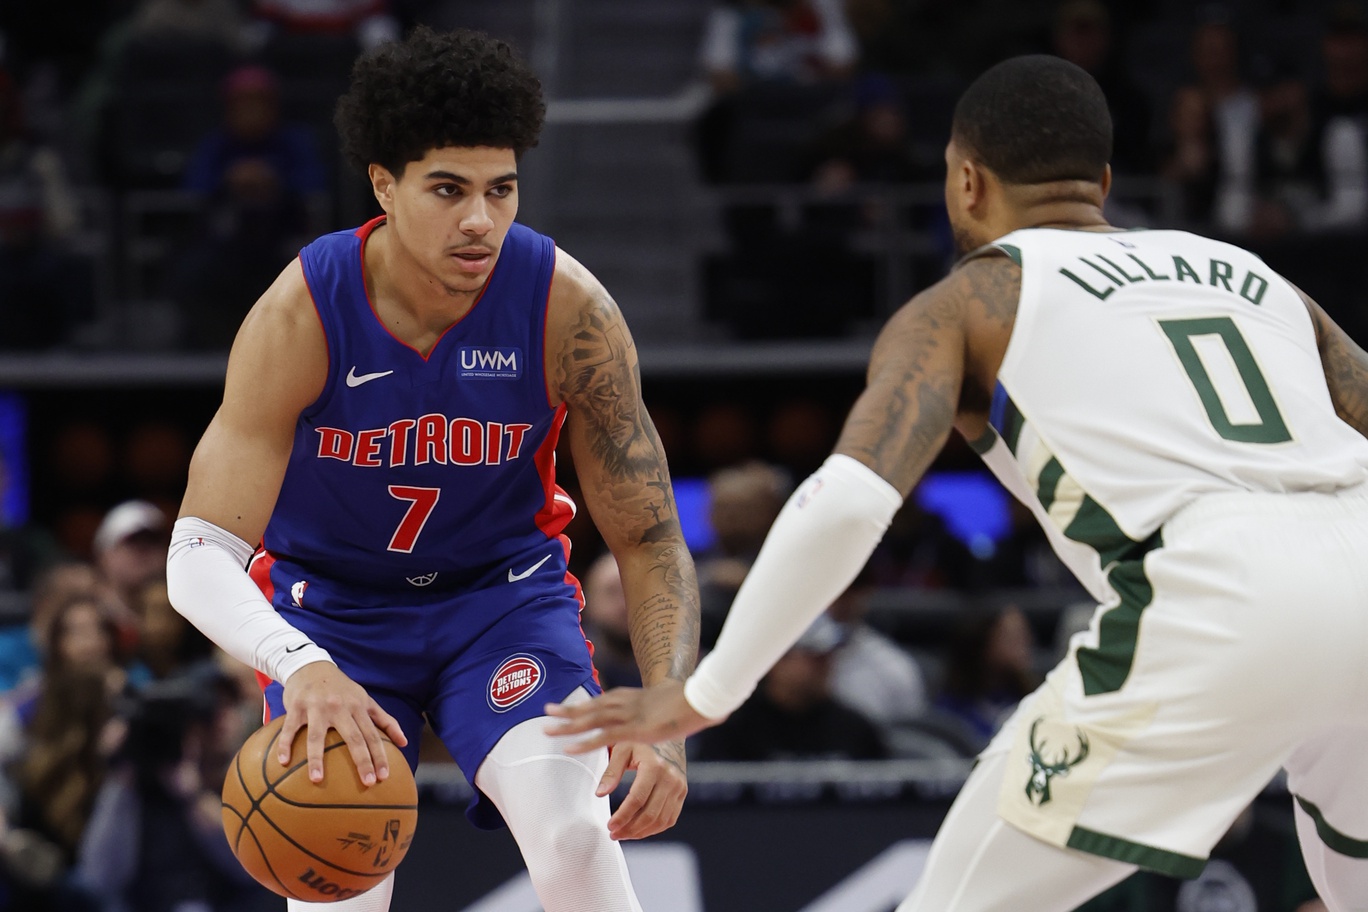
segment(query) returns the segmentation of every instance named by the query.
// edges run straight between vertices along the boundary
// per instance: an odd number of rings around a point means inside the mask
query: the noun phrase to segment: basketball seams
[[[307,864],[323,878],[342,883],[349,877],[358,889],[367,890],[391,873],[407,852],[400,850],[397,859],[388,859],[385,869],[360,870],[347,866],[353,860],[365,865],[373,865],[368,848],[361,855],[338,858],[349,844],[338,847],[330,839],[312,848],[300,840],[316,835],[328,836],[326,832],[293,836],[284,826],[293,827],[294,811],[339,810],[344,822],[349,812],[375,812],[403,817],[416,814],[418,807],[416,799],[408,803],[370,804],[353,800],[343,804],[296,800],[283,794],[288,779],[308,766],[307,757],[287,767],[277,767],[278,773],[272,777],[269,770],[282,733],[278,725],[268,736],[257,757],[244,758],[242,750],[235,758],[229,774],[229,782],[242,794],[241,798],[226,786],[221,804],[234,853],[241,858],[255,854],[250,868],[264,884],[281,895],[308,902],[318,900],[311,892],[306,896],[286,884],[267,855],[275,854],[277,865],[285,860],[282,856],[293,852],[301,865]],[[323,746],[324,753],[348,746],[339,736],[337,742]],[[248,770],[259,772],[258,783],[248,783]],[[266,806],[271,795],[280,804],[279,808]],[[279,824],[271,818],[273,814],[281,814],[285,819]],[[252,824],[251,817],[258,814],[262,823]],[[234,819],[238,823],[236,834],[232,833]],[[330,769],[330,781],[339,771]],[[250,841],[242,839],[244,832],[250,834]],[[317,884],[308,881],[307,885],[318,889]],[[245,811],[237,807],[245,801]],[[409,817],[408,830],[414,821]]]
[[[260,840],[250,828],[245,828],[256,848],[257,853],[270,876],[276,883],[284,894],[291,898],[303,901],[309,901],[305,897],[296,892],[284,883],[280,876],[276,873]],[[264,812],[260,815],[268,822],[271,822]],[[272,827],[279,831],[275,824],[271,823]]]
[[[299,851],[303,855],[339,872],[359,877],[369,878],[386,876],[389,872],[389,868],[380,872],[369,872],[353,870],[321,857],[314,851],[301,844],[272,820],[265,810],[259,810],[260,817],[267,822],[284,841]]]

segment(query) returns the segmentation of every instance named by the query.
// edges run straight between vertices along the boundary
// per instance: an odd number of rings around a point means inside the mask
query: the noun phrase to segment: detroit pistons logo
[[[517,654],[503,661],[490,678],[488,690],[488,703],[495,712],[504,713],[523,702],[539,689],[545,677],[544,667],[535,657],[525,654]]]

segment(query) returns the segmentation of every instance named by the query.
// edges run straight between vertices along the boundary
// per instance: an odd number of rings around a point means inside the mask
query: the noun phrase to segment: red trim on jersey
[[[268,602],[273,602],[274,586],[270,576],[270,571],[276,559],[261,546],[249,561],[247,571],[249,576],[259,589]],[[263,725],[271,721],[270,707],[264,697],[264,691],[272,682],[271,678],[260,671],[255,671],[256,679],[263,692]]]
[[[467,312],[449,326],[437,339],[428,353],[424,354],[416,348],[397,336],[379,316],[372,299],[366,279],[367,273],[365,262],[365,245],[371,234],[388,216],[382,215],[376,217],[357,229],[356,234],[361,240],[359,251],[364,292],[371,311],[377,322],[397,343],[414,352],[426,363],[448,333],[474,311],[482,299],[498,267],[500,259],[497,254],[489,275]]]
[[[535,525],[551,539],[558,537],[575,514],[575,508],[567,493],[555,483],[555,451],[561,429],[567,415],[567,407],[563,404],[558,407],[546,436],[534,455],[534,462],[545,492],[544,504],[535,516]]]

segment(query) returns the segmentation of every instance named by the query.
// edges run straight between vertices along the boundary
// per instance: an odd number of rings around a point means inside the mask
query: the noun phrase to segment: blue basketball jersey
[[[414,591],[412,587],[459,588],[556,537],[573,515],[574,506],[554,482],[554,448],[566,411],[548,401],[543,352],[549,290],[556,258],[553,241],[519,224],[512,224],[484,289],[470,311],[449,329],[426,357],[391,334],[378,317],[366,292],[362,247],[383,216],[357,229],[323,236],[300,251],[303,271],[327,340],[329,373],[322,394],[299,418],[284,482],[262,541],[272,555],[330,580],[367,589]]]

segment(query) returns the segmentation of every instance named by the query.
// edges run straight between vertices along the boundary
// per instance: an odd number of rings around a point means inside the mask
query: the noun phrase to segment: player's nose
[[[481,196],[472,199],[469,208],[462,215],[459,225],[460,230],[467,235],[478,237],[488,233],[494,229],[494,221],[487,201]]]

